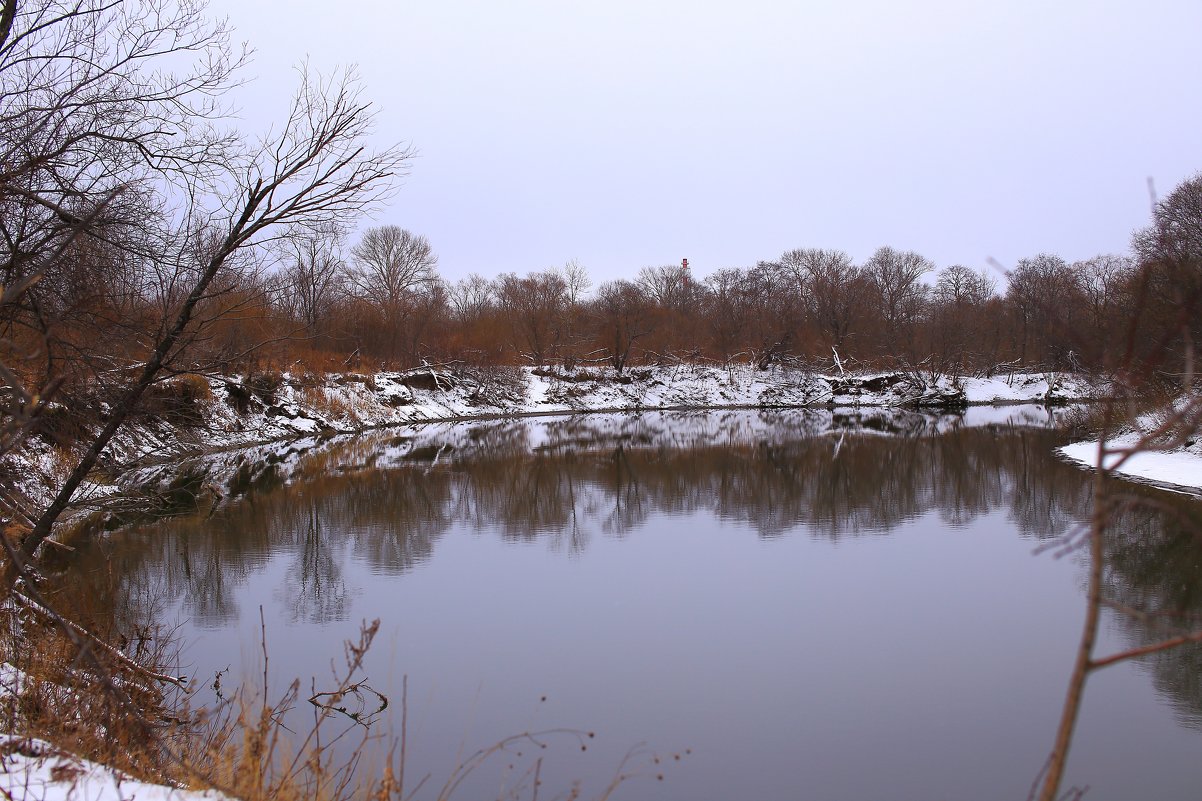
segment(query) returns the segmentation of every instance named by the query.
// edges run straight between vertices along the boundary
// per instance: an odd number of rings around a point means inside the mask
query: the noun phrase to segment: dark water
[[[1034,552],[1089,514],[1089,475],[1053,458],[1056,433],[1024,427],[967,425],[953,417],[738,412],[721,414],[570,418],[454,426],[378,434],[287,455],[247,498],[207,520],[181,520],[118,536],[83,555],[72,579],[123,618],[179,622],[185,668],[206,685],[220,669],[226,687],[261,675],[260,606],[266,623],[272,685],[280,691],[294,676],[320,691],[362,619],[381,619],[381,631],[366,661],[370,684],[399,705],[402,675],[408,680],[408,777],[432,776],[417,797],[433,798],[456,761],[511,734],[562,727],[594,732],[585,752],[571,734],[553,734],[488,761],[455,798],[498,798],[542,757],[540,799],[564,794],[579,779],[586,798],[600,796],[617,771],[635,774],[613,797],[633,799],[1024,799],[1049,749],[1083,613],[1081,557]],[[1090,681],[1068,780],[1091,787],[1087,799],[1196,799],[1202,791],[1202,650],[1191,648],[1108,669]],[[1202,611],[1202,542],[1176,517],[1198,518],[1197,502],[1136,487],[1135,496],[1163,504],[1163,512],[1125,511],[1109,533],[1108,594],[1132,608]],[[1163,634],[1150,622],[1109,615],[1101,651],[1128,647]],[[400,731],[396,716],[376,727]]]

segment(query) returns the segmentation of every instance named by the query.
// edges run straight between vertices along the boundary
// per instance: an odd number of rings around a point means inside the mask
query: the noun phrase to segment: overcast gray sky
[[[283,116],[301,59],[320,71],[355,63],[379,112],[379,137],[410,142],[420,151],[410,176],[376,222],[400,225],[430,238],[445,277],[543,269],[577,258],[596,280],[634,276],[640,267],[688,260],[697,273],[754,263],[795,247],[839,247],[861,261],[880,245],[919,251],[942,267],[957,262],[980,268],[1048,250],[1072,260],[1127,249],[1130,233],[1149,219],[1148,177],[1162,194],[1202,168],[1202,69],[1197,62],[1202,6],[1199,0],[1123,2],[889,2],[740,2],[516,0],[363,0],[274,2],[213,0],[210,8],[256,49],[251,86],[238,96],[249,126]]]

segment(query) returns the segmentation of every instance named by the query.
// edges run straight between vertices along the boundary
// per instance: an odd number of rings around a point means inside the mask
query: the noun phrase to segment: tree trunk
[[[50,534],[56,521],[67,507],[77,489],[96,465],[105,448],[136,407],[143,394],[159,374],[171,351],[179,342],[192,318],[195,308],[229,256],[236,248],[236,230],[227,236],[218,252],[212,257],[178,313],[173,324],[160,339],[138,378],[111,411],[109,420],[91,443],[51,503],[38,519],[31,531],[22,540],[19,555],[20,564],[10,564],[4,583],[5,588],[10,588],[21,567],[32,558],[37,549]]]

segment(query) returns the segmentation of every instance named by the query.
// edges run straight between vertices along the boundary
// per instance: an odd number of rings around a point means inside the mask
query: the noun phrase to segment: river
[[[382,622],[364,666],[369,686],[391,700],[370,731],[397,736],[405,694],[407,785],[429,776],[416,797],[433,799],[456,765],[477,750],[519,733],[570,728],[513,744],[469,775],[456,798],[534,797],[533,774],[539,772],[539,798],[563,797],[577,784],[584,798],[598,798],[618,773],[617,799],[1023,799],[1049,750],[1083,614],[1084,554],[1059,555],[1054,542],[1090,514],[1090,476],[1052,455],[1062,436],[1040,425],[1050,413],[1036,408],[1007,412],[1001,421],[915,413],[772,411],[582,416],[437,426],[375,433],[296,450],[217,515],[175,519],[121,532],[81,551],[63,583],[88,597],[92,613],[175,628],[183,672],[195,677],[201,703],[242,683],[261,685],[264,636],[273,696],[300,677],[304,697],[332,686],[331,673],[364,620]],[[1107,669],[1091,679],[1067,777],[1091,799],[1197,799],[1202,780],[1202,650],[1191,647]],[[1200,517],[1196,501],[1141,487],[1125,487],[1146,505],[1117,514],[1107,539],[1109,596],[1141,609],[1202,610],[1202,542],[1186,525]],[[1107,613],[1101,653],[1144,642],[1159,635],[1154,623]],[[313,709],[302,700],[287,722],[301,732]]]

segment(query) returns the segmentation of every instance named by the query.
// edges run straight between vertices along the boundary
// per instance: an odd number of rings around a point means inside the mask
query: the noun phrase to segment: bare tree
[[[729,365],[736,353],[744,346],[750,308],[749,295],[750,284],[746,271],[736,268],[717,270],[706,278],[709,289],[707,309],[711,342],[725,364]]]
[[[708,290],[704,282],[695,280],[687,265],[687,260],[678,264],[644,268],[639,271],[637,283],[643,295],[656,309],[661,319],[657,329],[655,348],[665,351],[680,351],[695,352],[704,338],[700,331],[703,323],[702,314]]]
[[[44,346],[43,381],[62,377],[81,363],[89,367],[101,349],[117,352],[122,341],[137,341],[137,315],[108,314],[101,300],[125,295],[117,305],[137,302],[145,285],[142,273],[161,242],[163,224],[186,198],[207,189],[238,152],[238,140],[218,127],[226,112],[222,93],[237,84],[236,72],[246,55],[231,46],[225,24],[205,19],[202,4],[89,0],[5,0],[0,13],[0,267],[0,282],[9,285],[33,275],[45,277],[4,311],[0,324],[18,344],[29,337]],[[155,66],[170,60],[172,70]]]
[[[426,238],[394,225],[368,228],[351,251],[353,262],[347,277],[352,292],[378,310],[382,316],[388,356],[395,358],[401,355],[407,335],[405,328],[409,317],[419,303],[419,297],[437,278],[436,272],[437,258]]]
[[[1056,367],[1068,366],[1066,357],[1077,334],[1072,325],[1072,312],[1077,305],[1074,294],[1077,290],[1075,278],[1069,265],[1059,256],[1047,253],[1022,259],[1008,275],[1007,302],[1016,318],[1017,327],[1016,334],[1019,358],[1025,362],[1029,359]]]
[[[974,271],[966,266],[956,264],[943,269],[940,273],[931,294],[931,301],[925,322],[925,334],[935,370],[963,371],[971,365],[987,360],[986,351],[990,318],[988,306],[996,290],[996,283],[986,273]]]
[[[587,324],[584,318],[584,296],[593,284],[584,266],[573,258],[564,264],[563,273],[566,286],[567,306],[565,314],[563,359],[565,367],[571,370],[582,356],[581,347],[587,336]]]
[[[569,305],[576,306],[581,303],[585,294],[593,286],[585,267],[575,259],[571,259],[563,266],[563,273],[566,284]]]
[[[1143,261],[1172,261],[1197,265],[1198,256],[1202,251],[1202,172],[1180,183],[1166,198],[1157,202],[1153,211],[1153,223],[1148,227],[1137,231],[1133,238],[1133,247],[1138,257]]]
[[[368,228],[351,252],[355,262],[349,276],[354,289],[365,298],[383,309],[403,308],[410,294],[418,288],[436,278],[437,259],[427,239],[394,225]]]
[[[1081,312],[1082,323],[1088,330],[1088,340],[1082,344],[1089,349],[1088,360],[1092,367],[1103,367],[1106,355],[1119,353],[1123,321],[1129,317],[1131,310],[1131,296],[1130,289],[1136,280],[1136,264],[1128,255],[1101,254],[1090,259],[1074,263],[1071,267],[1083,308]]]
[[[687,268],[682,264],[654,267],[644,267],[639,271],[637,281],[644,295],[661,308],[674,311],[682,311],[691,307],[694,290],[694,283]]]
[[[440,358],[446,355],[445,349],[439,340],[445,340],[444,329],[450,307],[450,293],[447,285],[443,280],[436,278],[413,293],[408,308],[406,322],[402,330],[403,337],[401,341],[403,357],[411,364],[419,364],[432,357]]]
[[[218,109],[212,96],[233,83],[225,28],[205,25],[196,6],[175,7],[164,3],[44,2],[18,14],[0,53],[0,77],[28,127],[59,138],[36,139],[38,155],[0,177],[1,201],[21,211],[6,238],[5,268],[9,275],[43,271],[65,251],[60,242],[86,236],[109,244],[141,267],[155,266],[168,313],[150,338],[148,352],[114,400],[103,426],[87,445],[59,491],[21,543],[21,561],[31,558],[149,386],[216,322],[203,311],[237,284],[232,275],[292,231],[347,223],[391,192],[389,179],[404,170],[410,151],[396,147],[372,154],[363,144],[372,124],[368,104],[360,99],[356,76],[348,70],[325,80],[301,70],[301,86],[279,131],[251,147],[211,133]],[[153,60],[193,51],[199,52],[197,71],[177,80]]]
[[[654,331],[653,304],[640,286],[629,281],[619,280],[601,284],[594,305],[598,328],[598,340],[607,344],[610,363],[618,374],[622,374],[629,363],[634,343]]]
[[[537,366],[545,365],[557,357],[563,344],[569,306],[569,283],[557,269],[549,269],[520,278],[514,274],[504,274],[497,279],[497,292],[500,305],[508,317],[508,324],[514,349]]]
[[[796,275],[804,280],[803,286],[809,314],[827,339],[826,345],[842,347],[852,331],[864,298],[865,288],[862,272],[854,264],[848,254],[840,250],[806,249],[790,252],[795,256],[787,260],[789,264],[796,264]]]
[[[462,324],[470,325],[476,321],[488,310],[492,308],[496,298],[495,288],[490,280],[476,273],[472,273],[466,278],[460,279],[449,290],[449,300],[455,319]]]
[[[743,297],[748,307],[746,318],[747,328],[745,346],[757,353],[757,364],[764,364],[767,356],[769,363],[799,339],[807,317],[805,275],[795,271],[792,256],[803,251],[791,251],[776,262],[760,262],[745,273]]]
[[[340,249],[345,237],[345,231],[332,226],[326,226],[310,231],[302,230],[288,240],[290,260],[283,272],[284,293],[293,315],[304,325],[307,336],[313,337],[318,334],[319,324],[325,319],[344,287],[345,263]]]
[[[1157,502],[1119,490],[1112,474],[1141,452],[1176,449],[1194,441],[1202,430],[1202,396],[1195,385],[1192,365],[1193,331],[1202,308],[1198,282],[1202,272],[1202,175],[1188,180],[1153,209],[1153,225],[1135,234],[1134,245],[1141,264],[1137,280],[1139,299],[1126,315],[1126,332],[1116,366],[1115,398],[1104,405],[1096,450],[1092,513],[1085,524],[1064,536],[1063,550],[1085,549],[1088,567],[1084,620],[1051,754],[1037,785],[1039,801],[1061,799],[1061,785],[1088,679],[1096,672],[1109,666],[1202,641],[1202,630],[1195,619],[1173,608],[1133,608],[1114,598],[1107,551],[1107,536],[1115,518],[1125,511]],[[1155,381],[1171,342],[1182,346],[1181,394],[1134,436],[1116,442],[1111,439],[1121,426],[1129,424],[1133,402]],[[1097,654],[1103,610],[1170,629],[1163,637],[1133,648],[1102,655]],[[1143,308],[1157,301],[1150,287],[1160,283],[1159,292],[1177,302],[1169,308]],[[1179,522],[1197,536],[1197,522],[1182,518]],[[1140,346],[1143,339],[1152,339],[1152,348]]]
[[[921,281],[923,275],[934,270],[934,265],[918,253],[911,251],[898,251],[888,247],[880,247],[865,264],[865,272],[872,289],[878,312],[884,323],[884,346],[887,355],[900,355],[901,350],[912,345],[910,338],[911,328],[918,318],[927,288]]]
[[[1140,264],[1137,294],[1144,339],[1153,350],[1145,350],[1145,358],[1155,361],[1158,369],[1173,376],[1181,386],[1188,386],[1194,373],[1196,344],[1202,336],[1202,320],[1188,311],[1197,308],[1202,297],[1202,172],[1185,181],[1154,206],[1152,224],[1136,233],[1133,238],[1133,248]]]
[[[966,306],[981,306],[995,294],[997,287],[996,281],[988,276],[984,271],[976,272],[963,265],[955,264],[940,270],[933,292],[935,301],[943,305]]]

